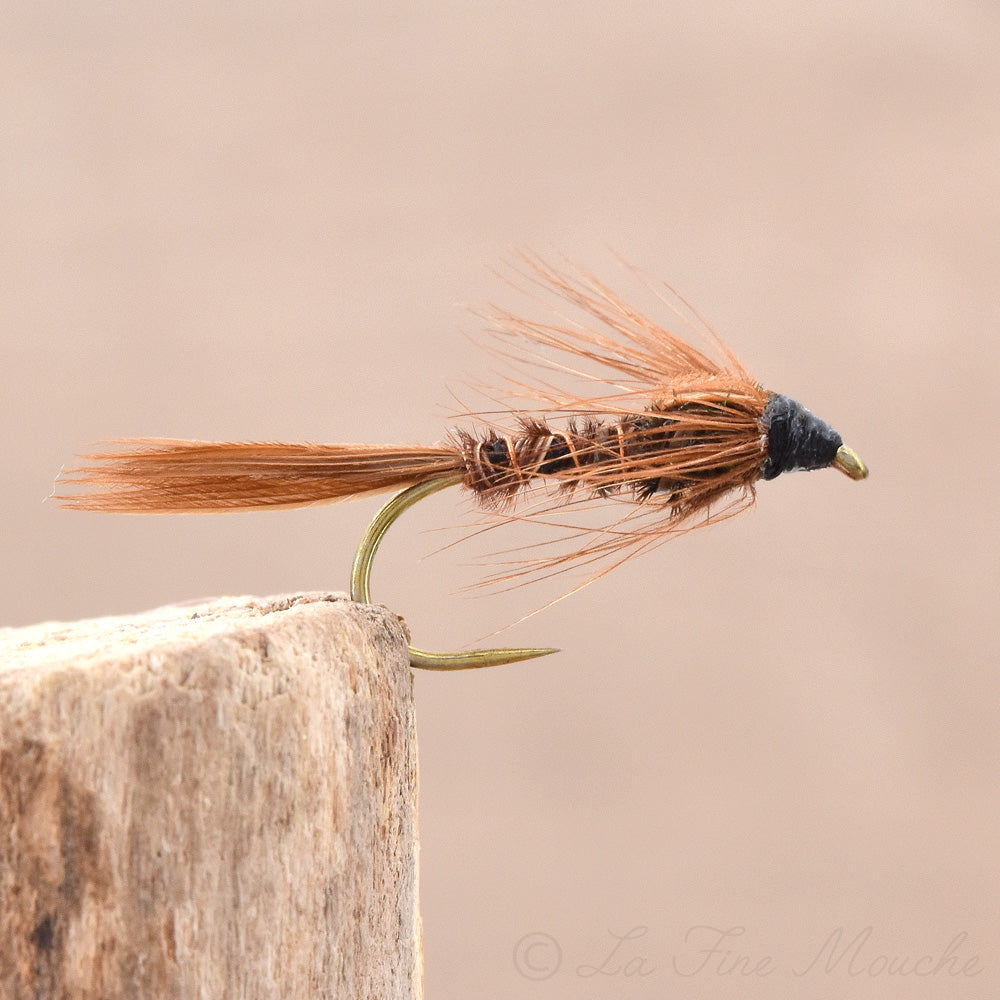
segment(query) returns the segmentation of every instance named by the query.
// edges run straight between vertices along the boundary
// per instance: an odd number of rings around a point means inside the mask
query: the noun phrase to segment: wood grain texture
[[[416,747],[411,679],[402,625],[385,611],[320,593],[266,598],[231,598],[128,617],[0,631],[0,996],[11,998],[363,997],[415,997],[422,993],[416,863]]]

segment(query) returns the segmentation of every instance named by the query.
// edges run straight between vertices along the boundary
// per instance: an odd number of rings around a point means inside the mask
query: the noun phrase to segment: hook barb
[[[351,599],[360,603],[371,603],[369,584],[371,563],[386,532],[402,513],[425,497],[461,482],[463,477],[457,473],[421,482],[398,493],[381,508],[364,533],[354,558],[351,579]],[[414,667],[435,670],[473,669],[516,662],[559,652],[554,648],[508,648],[475,650],[446,653],[436,653],[409,647],[410,664]]]

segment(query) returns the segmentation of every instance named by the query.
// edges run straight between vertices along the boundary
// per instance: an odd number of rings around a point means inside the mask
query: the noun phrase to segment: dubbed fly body
[[[427,446],[186,441],[142,438],[118,441],[113,450],[87,456],[88,464],[62,474],[61,485],[82,488],[56,497],[65,507],[127,513],[212,512],[300,507],[402,489],[375,518],[358,551],[352,582],[352,596],[367,601],[369,564],[384,533],[399,514],[417,500],[447,486],[462,485],[488,510],[509,516],[526,492],[534,496],[526,517],[541,519],[581,500],[627,501],[626,513],[610,502],[611,520],[599,528],[572,531],[572,547],[557,555],[524,560],[530,571],[609,559],[614,566],[680,532],[732,515],[753,503],[756,483],[790,471],[835,468],[855,480],[865,479],[868,469],[832,427],[787,396],[764,389],[719,341],[724,360],[716,361],[638,311],[592,277],[570,278],[530,259],[534,280],[579,310],[588,322],[540,322],[501,312],[494,317],[499,331],[541,352],[535,359],[566,375],[588,378],[596,390],[584,397],[549,385],[515,387],[534,404],[510,412],[505,429],[455,430],[446,441]],[[540,655],[552,650],[530,649],[434,654],[411,650],[413,665],[442,669],[482,666]],[[568,360],[554,362],[543,354],[549,348]],[[596,366],[600,377],[577,369]]]

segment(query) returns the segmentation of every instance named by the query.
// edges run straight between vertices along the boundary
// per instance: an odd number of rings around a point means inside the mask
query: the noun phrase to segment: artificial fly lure
[[[84,456],[90,464],[62,473],[60,483],[90,489],[55,497],[66,508],[123,513],[187,513],[296,508],[401,489],[378,513],[360,542],[352,573],[351,598],[368,604],[370,563],[386,531],[403,512],[419,500],[449,486],[462,485],[486,511],[503,515],[538,485],[554,486],[525,518],[557,515],[579,497],[596,501],[626,500],[629,512],[604,527],[584,529],[561,523],[574,536],[571,552],[525,561],[531,569],[560,570],[569,563],[611,560],[610,568],[678,533],[735,514],[755,502],[755,483],[791,471],[835,467],[855,481],[867,478],[867,467],[834,429],[789,397],[764,389],[716,337],[725,361],[718,363],[632,307],[590,276],[567,277],[537,260],[528,260],[535,281],[586,315],[590,322],[537,322],[502,313],[494,315],[499,331],[603,370],[599,376],[535,356],[565,376],[588,377],[600,390],[585,397],[544,386],[513,385],[538,404],[530,410],[512,410],[508,430],[454,431],[445,442],[428,446],[286,443],[237,443],[138,438],[118,440],[115,451]],[[547,648],[432,653],[410,648],[411,664],[432,669],[457,669],[497,665],[556,652]]]

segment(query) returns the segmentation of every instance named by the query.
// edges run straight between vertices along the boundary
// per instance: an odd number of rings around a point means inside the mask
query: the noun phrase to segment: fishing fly
[[[123,513],[191,513],[294,508],[395,491],[361,538],[352,570],[351,599],[370,604],[369,576],[372,560],[388,528],[414,503],[446,487],[461,486],[490,516],[546,519],[569,532],[572,546],[554,555],[533,555],[503,579],[542,570],[558,572],[572,564],[606,564],[596,577],[681,532],[729,517],[755,503],[755,484],[790,471],[835,468],[856,481],[869,475],[864,463],[833,428],[790,397],[764,389],[719,339],[710,334],[723,358],[716,360],[658,324],[589,274],[568,275],[536,259],[526,258],[532,280],[586,317],[584,322],[561,316],[548,323],[504,312],[493,314],[498,331],[528,346],[532,356],[565,378],[587,379],[595,390],[583,396],[549,383],[529,384],[511,379],[512,396],[534,400],[531,408],[510,408],[502,429],[494,424],[451,432],[443,442],[427,446],[193,441],[149,438],[120,439],[112,450],[83,457],[88,464],[61,474],[60,485],[85,488],[55,497],[66,508]],[[518,661],[557,651],[549,648],[484,649],[444,654],[409,648],[412,665],[432,669],[465,669]],[[565,523],[559,515],[580,500],[606,505],[612,512],[609,522],[593,529]],[[561,361],[545,357],[551,349]]]

